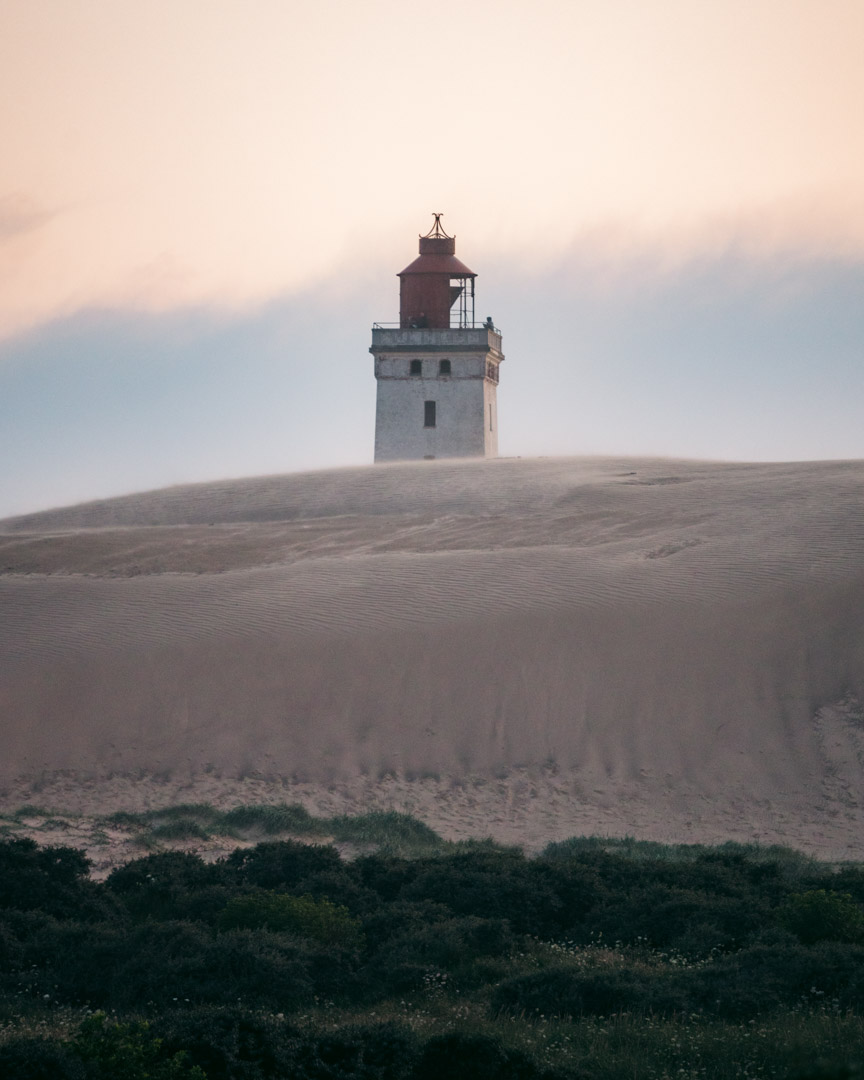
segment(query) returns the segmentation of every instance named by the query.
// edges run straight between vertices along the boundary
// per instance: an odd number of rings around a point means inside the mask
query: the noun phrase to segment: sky
[[[375,389],[369,350],[371,322],[398,318],[398,272],[415,257],[417,238],[439,210],[463,260],[477,273],[478,304],[502,329],[506,357],[498,392],[501,454],[645,454],[749,460],[864,458],[864,4],[859,0],[445,0],[315,0],[0,0],[0,516],[180,482],[371,463]]]

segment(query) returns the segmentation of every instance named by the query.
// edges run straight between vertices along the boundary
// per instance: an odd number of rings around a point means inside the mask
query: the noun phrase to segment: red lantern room
[[[455,256],[455,238],[447,235],[440,223],[441,213],[435,213],[433,226],[429,233],[419,238],[419,256],[398,275],[400,279],[400,328],[430,328],[471,327],[474,322],[474,283],[476,275]]]

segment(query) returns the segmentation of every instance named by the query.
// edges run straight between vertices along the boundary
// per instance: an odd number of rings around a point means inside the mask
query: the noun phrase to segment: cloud
[[[864,312],[859,301],[864,287],[864,260],[832,259],[747,258],[736,250],[662,267],[644,251],[641,259],[596,264],[584,250],[561,261],[552,272],[517,283],[503,278],[491,284],[498,295],[495,316],[504,329],[507,360],[502,375],[499,411],[503,451],[509,453],[623,453],[761,460],[864,457],[864,436],[857,419],[858,404],[864,394]]]
[[[10,241],[39,229],[56,215],[57,211],[50,211],[42,208],[28,196],[19,192],[0,196],[0,244]]]
[[[275,302],[240,316],[201,308],[163,313],[87,310],[0,342],[0,458],[4,463],[0,516],[45,506],[193,480],[286,471],[365,460],[371,455],[374,396],[364,345],[368,320],[354,308],[337,321],[305,298]]]
[[[664,266],[661,251],[605,258],[585,246],[544,267],[466,257],[478,274],[478,314],[491,313],[503,330],[506,356],[498,396],[503,455],[611,453],[764,460],[864,457],[864,432],[858,415],[864,394],[864,259],[754,258],[734,249]],[[0,458],[4,463],[0,516],[174,483],[371,462],[376,390],[368,351],[371,322],[393,320],[398,309],[397,263],[383,269],[364,264],[308,291],[238,313],[202,307],[163,312],[86,310],[0,342]]]

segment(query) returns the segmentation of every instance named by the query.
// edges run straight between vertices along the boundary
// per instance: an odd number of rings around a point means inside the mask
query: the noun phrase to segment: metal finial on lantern
[[[427,234],[421,235],[420,239],[454,239],[454,237],[450,237],[443,228],[440,220],[444,212],[432,212],[434,220],[433,226]]]

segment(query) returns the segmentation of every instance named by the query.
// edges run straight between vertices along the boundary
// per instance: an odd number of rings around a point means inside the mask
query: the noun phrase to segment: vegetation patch
[[[526,1080],[590,1080],[769,1077],[810,1080],[860,1076],[864,1054],[864,868],[851,864],[831,867],[745,846],[654,848],[595,841],[557,845],[538,857],[485,845],[447,845],[404,814],[328,820],[326,834],[361,851],[348,860],[333,845],[272,837],[208,863],[189,851],[162,850],[136,858],[96,883],[82,852],[18,838],[0,840],[0,1076],[95,1080],[117,1077],[206,1080],[421,1080],[433,1077]],[[135,819],[135,828],[222,827],[221,812],[195,805]],[[263,829],[261,817],[237,815],[233,828]]]

